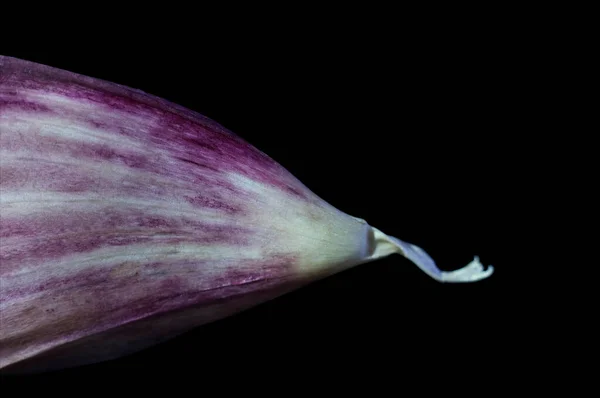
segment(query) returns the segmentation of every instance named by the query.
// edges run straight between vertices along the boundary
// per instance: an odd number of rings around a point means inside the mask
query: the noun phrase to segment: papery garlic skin
[[[438,281],[447,278],[418,251],[416,247],[390,237],[326,203],[272,159],[220,125],[196,113],[135,89],[0,55],[0,367],[48,370],[111,359],[136,351],[200,325],[220,319],[276,297],[318,279],[395,252],[404,254]],[[490,275],[478,263],[449,281],[477,280]]]

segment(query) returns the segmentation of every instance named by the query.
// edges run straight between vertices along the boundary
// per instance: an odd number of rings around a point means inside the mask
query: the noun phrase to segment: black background
[[[145,50],[138,46],[144,37],[122,38],[125,47],[72,45],[66,51],[4,52],[9,55],[134,87],[200,112],[235,132],[279,162],[322,198],[347,213],[366,219],[372,226],[426,249],[442,269],[449,270],[465,265],[476,255],[497,269],[492,278],[473,284],[441,284],[432,280],[405,259],[396,255],[341,273],[243,313],[200,328],[164,344],[119,360],[42,375],[3,378],[4,386],[64,386],[73,380],[96,384],[116,380],[126,384],[209,383],[224,391],[237,383],[263,389],[273,379],[294,381],[287,388],[319,382],[350,385],[369,379],[373,386],[389,386],[418,380],[422,392],[441,384],[458,391],[480,385],[497,392],[505,378],[527,377],[529,363],[537,358],[531,348],[536,339],[523,326],[523,314],[536,303],[518,301],[519,246],[511,234],[526,227],[518,220],[533,205],[521,196],[522,189],[536,183],[522,167],[525,148],[520,143],[531,127],[529,97],[535,85],[528,62],[533,48],[511,36],[512,29],[499,21],[484,19],[473,25],[447,22],[439,25],[425,18],[410,25],[407,20],[364,26],[358,22],[350,27],[350,33],[333,28],[325,34],[309,35],[309,25],[288,36],[279,37],[275,29],[251,38],[240,32],[224,46],[219,40],[227,28],[181,47],[169,45],[169,37]]]

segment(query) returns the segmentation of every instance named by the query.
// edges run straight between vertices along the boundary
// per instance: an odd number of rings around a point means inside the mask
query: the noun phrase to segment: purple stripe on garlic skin
[[[116,358],[165,340],[207,322],[211,322],[259,304],[321,278],[396,252],[406,257],[434,279],[444,282],[467,282],[485,278],[493,272],[476,261],[454,272],[442,272],[422,249],[385,234],[325,202],[271,158],[220,125],[196,113],[137,90],[32,63],[0,56],[0,312],[0,368],[56,369]]]
[[[20,81],[14,83],[14,89],[2,95],[1,100],[22,103],[23,107],[13,106],[0,111],[6,118],[32,125],[27,119],[27,113],[36,109],[44,109],[44,112],[34,112],[35,124],[41,128],[39,134],[63,141],[63,145],[70,146],[75,154],[82,154],[76,146],[97,146],[96,150],[89,151],[92,157],[102,157],[104,152],[129,150],[154,155],[157,166],[161,164],[160,157],[165,155],[171,160],[180,159],[199,162],[202,167],[221,172],[235,172],[250,178],[299,193],[307,188],[265,154],[257,150],[237,136],[222,127],[215,128],[214,122],[208,123],[205,118],[189,111],[185,111],[187,118],[155,109],[126,97],[102,93],[71,83],[44,82],[41,78],[38,84],[24,84]],[[59,137],[52,133],[52,128],[59,126],[61,133]],[[10,79],[2,84],[10,87]],[[293,189],[298,184],[303,190]],[[130,94],[133,90],[125,90],[125,94]],[[111,144],[118,148],[110,148]],[[136,128],[126,128],[130,125]],[[199,152],[205,156],[199,157]]]
[[[286,283],[286,269],[294,265],[294,258],[277,257],[269,262],[255,260],[241,261],[236,258],[236,268],[223,272],[210,271],[214,264],[182,262],[143,264],[131,262],[116,263],[112,268],[80,273],[62,280],[51,281],[55,286],[40,285],[37,291],[22,299],[13,301],[12,311],[18,311],[31,317],[32,321],[21,327],[12,329],[10,324],[4,326],[15,332],[3,334],[3,345],[0,352],[3,358],[14,356],[28,357],[46,349],[115,329],[141,319],[156,317],[174,310],[180,311],[199,307],[204,308],[204,314],[214,306],[226,304],[252,294],[263,294]],[[14,350],[28,340],[36,342],[25,350]],[[98,295],[105,297],[108,291],[111,299],[98,302]],[[206,272],[196,271],[204,265]],[[77,312],[68,311],[76,305]],[[223,267],[228,268],[227,262],[223,261]]]

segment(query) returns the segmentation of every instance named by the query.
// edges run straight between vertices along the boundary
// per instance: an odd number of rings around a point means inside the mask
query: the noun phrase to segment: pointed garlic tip
[[[441,271],[437,266],[434,261],[424,250],[417,246],[387,235],[377,229],[372,227],[373,233],[373,242],[374,246],[371,255],[369,259],[372,260],[386,256],[393,253],[399,253],[415,264],[424,272],[432,278],[440,282],[449,282],[453,283],[464,282],[475,282],[491,276],[494,271],[494,267],[490,265],[486,270],[479,260],[479,257],[475,256],[473,261],[464,267],[450,272]]]

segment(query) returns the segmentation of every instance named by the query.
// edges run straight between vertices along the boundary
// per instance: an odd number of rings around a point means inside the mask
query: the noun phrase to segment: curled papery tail
[[[401,254],[415,264],[428,275],[439,282],[475,282],[489,277],[494,271],[494,267],[490,265],[485,270],[477,255],[469,264],[462,268],[449,272],[441,271],[436,265],[434,261],[424,250],[417,246],[387,235],[377,229],[372,227],[372,246],[373,250],[369,259],[373,260],[379,258],[395,253]]]

